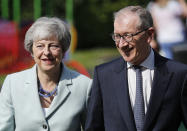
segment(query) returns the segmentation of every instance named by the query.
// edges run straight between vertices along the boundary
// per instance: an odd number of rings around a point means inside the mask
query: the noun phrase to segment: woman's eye
[[[59,49],[61,47],[58,45],[51,45],[50,48],[56,50],[54,49]]]
[[[36,48],[41,49],[45,48],[44,47],[43,45],[37,45]]]

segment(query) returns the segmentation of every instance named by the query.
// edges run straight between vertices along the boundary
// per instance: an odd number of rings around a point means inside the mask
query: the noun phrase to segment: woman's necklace
[[[45,97],[45,98],[53,96],[56,96],[57,94],[57,89],[58,85],[50,92],[47,91],[43,89],[43,86],[42,88],[41,83],[39,89],[39,94],[41,97]]]
[[[43,89],[43,88],[40,83],[39,79],[38,78],[38,83],[39,87],[38,92],[39,92],[39,96],[46,98],[48,98],[52,96],[56,96],[57,95],[58,87],[58,83],[57,86],[50,92],[49,92]],[[61,62],[60,66],[61,64],[60,68],[60,72],[59,77],[60,77],[63,67],[63,65]]]

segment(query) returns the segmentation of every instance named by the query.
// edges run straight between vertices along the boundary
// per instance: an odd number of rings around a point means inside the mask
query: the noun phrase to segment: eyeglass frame
[[[126,41],[126,42],[131,42],[133,40],[133,36],[135,36],[143,32],[148,30],[150,27],[146,28],[142,30],[135,33],[133,33],[129,34],[131,33],[122,35],[118,34],[112,33],[112,39],[116,42],[120,42],[121,38],[124,38],[122,39]],[[118,35],[120,37],[119,41],[116,41],[115,39],[115,35]],[[132,39],[127,41],[126,38],[127,36],[132,37],[130,38]]]

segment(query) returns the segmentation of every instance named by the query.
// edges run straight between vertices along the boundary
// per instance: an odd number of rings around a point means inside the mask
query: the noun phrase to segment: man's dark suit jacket
[[[136,131],[136,127],[135,124],[129,95],[127,73],[127,64],[121,57],[113,61],[96,67],[95,69],[93,82],[91,96],[88,110],[86,126],[86,131]],[[144,131],[177,131],[182,120],[186,126],[187,124],[187,66],[183,64],[167,59],[161,56],[154,52],[155,56],[155,66],[153,83],[152,88],[151,95],[146,115],[144,127]]]

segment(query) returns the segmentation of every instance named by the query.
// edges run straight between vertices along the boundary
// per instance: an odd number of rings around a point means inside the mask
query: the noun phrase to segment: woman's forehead
[[[48,30],[44,31],[46,30],[37,30],[37,32],[36,30],[34,34],[33,32],[33,39],[34,41],[43,40],[58,40],[57,35],[55,32],[49,32]]]

